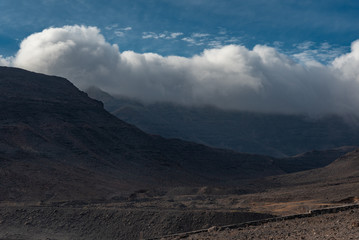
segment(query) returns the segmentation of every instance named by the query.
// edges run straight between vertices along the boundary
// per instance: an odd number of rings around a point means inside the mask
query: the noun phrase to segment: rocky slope
[[[259,226],[251,226],[243,228],[231,229],[227,229],[211,228],[206,232],[195,234],[189,234],[180,238],[178,237],[171,237],[161,238],[164,240],[176,239],[199,240],[220,240],[224,239],[229,240],[244,240],[248,239],[269,240],[280,240],[284,239],[289,240],[305,239],[309,240],[313,239],[322,240],[326,240],[330,239],[341,240],[358,239],[359,235],[359,210],[355,209],[338,213],[320,215],[308,218],[301,218],[267,223]]]
[[[318,185],[325,186],[323,185],[332,186],[330,185],[336,186],[341,184],[356,183],[359,179],[359,148],[340,157],[325,167],[316,169],[284,175],[272,177],[265,178],[263,181],[259,180],[259,186],[265,187],[267,181],[268,185],[285,187],[287,188],[291,187],[298,186],[302,187],[306,185]],[[322,189],[319,186],[318,189]]]
[[[159,136],[146,134],[134,126],[126,123],[105,111],[101,103],[88,97],[85,93],[78,90],[66,79],[28,72],[20,69],[1,67],[0,72],[0,182],[0,200],[33,200],[98,198],[122,191],[148,187],[236,183],[240,180],[283,173],[274,163],[272,158],[262,156],[236,153],[228,150],[213,149],[206,146],[175,139],[165,139]]]
[[[156,209],[140,208],[142,209],[109,207],[98,205],[79,205],[73,206],[56,207],[52,206],[44,207],[35,206],[29,207],[14,206],[0,207],[0,239],[19,240],[19,239],[34,240],[44,239],[61,240],[82,239],[86,240],[91,239],[95,240],[114,239],[138,240],[140,237],[147,238],[165,235],[173,233],[200,229],[204,226],[210,226],[214,224],[229,224],[271,217],[267,214],[248,213],[236,211],[225,211],[219,212],[202,210],[192,211],[186,211],[182,209],[163,209],[160,211]]]
[[[350,146],[343,147],[325,150],[315,150],[308,152],[303,153],[290,157],[283,158],[279,158],[275,160],[275,164],[281,168],[281,169],[287,173],[291,173],[296,172],[309,170],[324,167],[330,164],[334,161],[347,153],[353,151],[358,147]]]

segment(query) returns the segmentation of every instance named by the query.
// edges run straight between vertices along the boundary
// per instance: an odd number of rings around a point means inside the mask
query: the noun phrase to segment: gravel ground
[[[312,217],[274,222],[267,223],[259,226],[250,226],[243,229],[222,229],[215,227],[209,228],[208,232],[201,233],[178,237],[172,237],[162,238],[163,240],[176,239],[201,240],[225,240],[257,239],[273,240],[282,239],[294,240],[301,239],[340,240],[359,239],[359,209],[354,209],[337,213],[325,214]]]
[[[83,205],[85,206],[49,207],[40,206],[38,207],[29,206],[25,207],[0,207],[0,240],[97,240],[137,240],[141,237],[146,238],[154,237],[206,228],[218,224],[224,225],[250,221],[271,217],[271,215],[236,211],[215,211],[183,209],[165,209],[157,208],[153,209],[139,208],[130,209],[130,208],[105,207],[101,205],[95,205],[91,206]]]

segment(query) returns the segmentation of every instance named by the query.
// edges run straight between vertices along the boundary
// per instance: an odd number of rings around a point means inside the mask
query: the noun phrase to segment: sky
[[[351,42],[357,39],[359,28],[359,5],[358,1],[348,0],[303,0],[299,1],[291,0],[222,0],[109,0],[105,2],[96,0],[64,0],[60,1],[50,0],[1,0],[0,5],[0,49],[3,55],[12,55],[18,50],[21,40],[33,33],[51,27],[61,27],[65,25],[75,25],[96,26],[110,43],[115,43],[119,45],[121,51],[130,50],[141,53],[154,52],[165,56],[170,55],[190,56],[200,53],[204,49],[227,44],[241,44],[250,48],[258,44],[264,44],[294,51],[303,44],[310,42],[313,48],[318,48],[323,43],[329,43],[333,48],[340,47],[349,47]]]
[[[193,106],[212,105],[223,109],[296,114],[322,115],[329,114],[358,114],[359,98],[356,93],[359,89],[358,65],[359,61],[359,14],[359,1],[347,0],[250,0],[116,0],[101,1],[95,0],[33,0],[0,0],[0,65],[19,67],[34,71],[66,77],[82,90],[90,86],[96,86],[111,93],[138,99],[146,103],[167,102]]]

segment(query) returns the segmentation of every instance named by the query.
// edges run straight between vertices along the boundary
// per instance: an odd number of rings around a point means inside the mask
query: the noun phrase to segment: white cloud
[[[105,30],[109,31],[113,31],[113,34],[117,36],[118,37],[124,37],[126,33],[127,32],[132,30],[132,27],[128,26],[128,27],[119,28],[118,25],[119,24],[113,24],[108,26],[107,27],[106,25]]]
[[[126,28],[121,28],[118,30],[124,31],[128,31],[132,30],[132,27],[124,27]]]
[[[156,33],[150,32],[143,32],[142,38],[145,39],[152,38],[156,38],[154,39],[158,38]]]
[[[232,37],[228,39],[225,39],[224,42],[226,43],[230,43],[231,44],[238,43],[243,39],[239,37]]]
[[[119,37],[122,37],[126,34],[124,32],[119,30],[115,30],[114,33],[115,35]]]
[[[107,30],[111,30],[118,27],[118,24],[111,24],[113,25],[109,25],[104,28]]]
[[[143,32],[142,37],[144,39],[151,39],[149,38],[158,39],[174,39],[184,34],[180,32],[168,32],[166,31],[162,33],[147,32]]]
[[[307,50],[311,48],[313,46],[314,46],[315,43],[311,41],[305,41],[307,42],[298,43],[300,44],[295,44],[294,46],[301,50]]]
[[[11,65],[13,58],[9,57],[6,58],[1,55],[0,56],[0,66],[11,66]]]
[[[64,76],[70,80],[77,86],[83,89],[92,85],[96,86],[113,94],[118,94],[139,99],[145,102],[167,101],[187,105],[212,105],[220,108],[252,111],[318,115],[331,113],[346,114],[358,114],[359,104],[359,50],[359,41],[353,43],[351,52],[337,58],[331,63],[326,65],[320,64],[314,65],[307,62],[296,63],[290,56],[279,53],[276,49],[266,46],[258,45],[251,49],[238,45],[229,45],[214,49],[205,50],[202,54],[189,58],[174,56],[165,57],[152,53],[139,54],[131,51],[119,52],[118,46],[109,44],[100,33],[96,27],[72,26],[66,26],[61,28],[50,28],[38,33],[32,34],[21,43],[20,49],[12,62],[15,66],[43,73]]]
[[[188,37],[184,37],[180,40],[187,42],[189,46],[206,46],[209,48],[218,48],[222,47],[226,45],[235,44],[239,43],[241,41],[241,37],[230,37],[224,34],[224,32],[221,32],[219,36],[214,36],[210,34],[206,33],[193,33]]]
[[[201,38],[210,36],[210,34],[204,33],[193,33],[192,36],[194,38]]]
[[[343,55],[343,53],[347,51],[346,47],[340,46],[333,46],[330,44],[326,42],[322,43],[318,46],[316,43],[309,41],[294,45],[296,46],[297,51],[292,51],[291,56],[301,62],[303,62],[307,64],[316,65],[323,63],[327,63],[331,62],[336,58],[342,55]]]
[[[343,55],[337,58],[333,61],[333,65],[335,69],[339,70],[343,75],[345,80],[348,81],[359,82],[359,40],[356,41],[351,44],[351,52]]]
[[[222,42],[217,40],[217,42],[215,39],[214,41],[210,41],[208,44],[208,46],[212,47],[213,48],[219,48],[223,47],[223,46]]]
[[[180,40],[182,40],[190,44],[190,45],[194,45],[199,46],[207,44],[208,46],[213,47],[214,45],[218,46],[218,44],[216,44],[220,41],[212,40],[207,39],[208,36],[210,36],[210,34],[204,33],[193,33],[192,32],[191,37],[185,37]]]
[[[180,32],[173,32],[175,33],[171,33],[168,37],[170,39],[174,39],[184,34]]]
[[[114,27],[112,28],[105,28],[108,30],[113,30],[111,29],[115,28],[117,29],[114,30],[114,34],[118,37],[124,37],[126,32],[131,31],[132,29],[132,27],[117,28],[116,28],[118,25],[117,24],[112,26]]]
[[[191,45],[195,45],[199,46],[204,44],[203,41],[197,41],[196,39],[189,37],[185,37],[180,40],[182,40],[190,44]]]

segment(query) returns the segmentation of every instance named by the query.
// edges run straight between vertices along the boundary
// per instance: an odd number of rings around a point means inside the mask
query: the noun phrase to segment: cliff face
[[[240,179],[245,179],[282,173],[273,163],[272,158],[254,155],[241,154],[226,150],[214,149],[201,145],[174,139],[168,140],[158,136],[146,134],[137,128],[118,119],[104,110],[102,103],[88,98],[86,94],[78,90],[66,79],[38,74],[19,69],[0,67],[0,182],[0,200],[32,200],[97,198],[111,195],[117,192],[142,187],[237,183]]]

